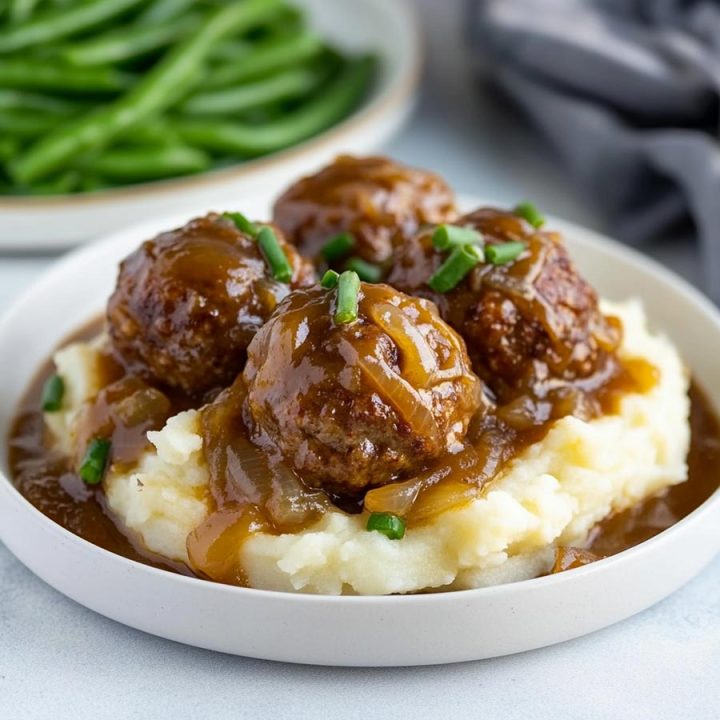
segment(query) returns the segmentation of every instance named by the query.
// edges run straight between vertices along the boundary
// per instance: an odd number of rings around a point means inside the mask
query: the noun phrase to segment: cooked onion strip
[[[369,305],[367,312],[373,320],[393,341],[400,351],[402,360],[402,375],[415,387],[428,387],[432,380],[434,374],[438,368],[434,353],[422,333],[398,307],[386,302]]]
[[[371,513],[391,513],[404,518],[408,515],[422,488],[423,484],[422,479],[414,478],[404,482],[388,484],[371,490],[366,493],[364,501],[364,508]]]
[[[424,403],[417,391],[403,378],[395,372],[390,367],[382,358],[363,356],[347,341],[343,339],[340,344],[340,351],[347,363],[360,368],[367,378],[381,395],[399,414],[402,419],[414,433],[425,438],[429,437],[436,442],[439,435],[439,429],[431,411]]]
[[[289,467],[249,440],[242,418],[242,409],[245,396],[244,384],[241,380],[220,395],[216,401],[204,409],[202,417],[205,454],[211,477],[211,489],[218,508],[230,503],[244,512],[245,506],[256,506],[264,514],[275,530],[284,532],[311,521],[325,509],[327,505],[320,493],[308,490]]]
[[[229,505],[213,513],[187,537],[186,544],[190,566],[198,572],[217,582],[239,585],[248,585],[241,561],[241,548],[244,541],[250,534],[265,529],[263,521],[252,506],[239,506]]]
[[[422,522],[449,509],[463,505],[478,496],[484,484],[496,474],[507,454],[508,447],[496,432],[488,431],[475,446],[468,444],[458,453],[446,456],[437,464],[410,480],[386,485],[369,491],[365,496],[364,507],[371,512],[389,512],[405,518],[411,523]]]
[[[441,483],[427,487],[419,496],[408,517],[408,521],[412,523],[418,523],[465,504],[478,496],[479,492],[479,486],[459,480],[448,480]]]
[[[328,509],[329,503],[327,496],[319,491],[311,492],[299,479],[291,469],[281,461],[271,463],[272,477],[272,489],[270,495],[266,500],[265,506],[272,519],[275,528],[284,532],[288,532],[306,525]]]

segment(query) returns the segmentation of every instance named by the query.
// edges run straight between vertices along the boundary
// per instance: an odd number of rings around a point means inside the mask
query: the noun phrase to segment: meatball
[[[455,224],[480,230],[487,245],[521,240],[527,247],[518,258],[507,264],[497,266],[487,263],[478,264],[456,288],[445,294],[434,293],[427,285],[427,281],[447,256],[433,248],[431,228],[398,246],[388,281],[403,291],[429,298],[437,303],[443,318],[465,338],[476,371],[492,389],[500,402],[507,402],[528,391],[541,396],[560,381],[592,387],[594,378],[599,382],[607,380],[621,337],[619,322],[601,315],[595,290],[578,274],[558,233],[538,231],[523,219],[507,211],[483,208],[460,218]]]
[[[160,384],[196,396],[230,383],[243,368],[247,345],[281,300],[294,288],[314,283],[313,267],[276,233],[293,269],[290,285],[272,279],[256,241],[236,228],[233,221],[212,213],[144,243],[121,263],[116,288],[108,303],[107,314],[109,332],[115,352],[128,371]]]
[[[277,447],[286,463],[292,466],[308,485],[347,495],[396,480],[399,476],[412,474],[445,452],[459,450],[471,419],[482,403],[481,382],[472,372],[462,339],[439,318],[435,305],[422,299],[409,297],[383,284],[361,284],[358,319],[353,324],[336,324],[334,317],[335,291],[319,287],[293,292],[251,342],[245,371],[249,416],[257,444]]]
[[[276,202],[274,208],[274,221],[303,253],[316,257],[327,240],[341,232],[351,232],[356,242],[352,253],[369,262],[383,264],[391,258],[393,237],[397,234],[404,238],[413,236],[424,223],[441,223],[454,217],[456,212],[453,192],[440,177],[432,173],[403,166],[382,157],[358,158],[340,155],[334,162],[314,175],[302,179],[290,187]]]

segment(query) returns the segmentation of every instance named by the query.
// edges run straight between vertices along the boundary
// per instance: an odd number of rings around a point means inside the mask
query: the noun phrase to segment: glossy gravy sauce
[[[9,465],[17,489],[42,513],[75,534],[107,550],[148,565],[225,582],[243,583],[242,569],[228,564],[229,550],[255,529],[281,532],[297,528],[275,526],[260,506],[248,505],[211,477],[212,510],[210,518],[191,534],[188,543],[190,556],[203,571],[195,572],[182,563],[173,562],[147,551],[140,539],[120,530],[107,509],[102,490],[85,485],[73,469],[74,461],[49,450],[40,399],[44,380],[53,372],[49,361],[38,375],[23,400],[9,437]],[[570,569],[619,552],[648,539],[676,523],[703,503],[720,486],[720,422],[703,392],[693,383],[691,387],[691,443],[688,460],[690,479],[633,508],[604,520],[593,529],[587,549],[557,548],[554,572]],[[547,428],[543,425],[521,433],[508,433],[506,428],[488,426],[487,422],[471,430],[467,451],[456,454],[429,468],[419,484],[417,478],[406,483],[408,497],[415,493],[409,523],[421,523],[437,510],[462,503],[476,496],[483,480],[473,486],[461,480],[467,474],[491,478],[502,464],[527,445],[541,438]],[[108,382],[114,381],[112,402],[96,401],[87,412],[88,433],[102,429],[122,451],[115,460],[131,466],[147,446],[145,431],[161,427],[167,417],[191,405],[189,399],[150,388],[131,376],[125,376],[108,355],[104,369]],[[619,397],[627,391],[647,389],[655,383],[654,369],[643,363],[630,363],[603,388],[602,411],[610,411]],[[226,462],[212,458],[212,452],[221,450],[227,438],[222,435],[226,418],[241,413],[241,394],[226,390],[226,398],[213,414],[204,414],[207,458],[209,465]],[[351,513],[361,511],[364,498],[336,497],[312,491],[304,497],[310,504],[309,522],[314,520],[332,503]],[[397,484],[371,490],[364,499],[367,510],[385,509],[390,492],[394,502],[404,497]],[[102,328],[98,320],[77,333],[72,339],[90,339]],[[117,394],[132,401],[118,419]],[[139,406],[143,420],[137,425],[128,420]],[[209,431],[217,442],[208,443]]]

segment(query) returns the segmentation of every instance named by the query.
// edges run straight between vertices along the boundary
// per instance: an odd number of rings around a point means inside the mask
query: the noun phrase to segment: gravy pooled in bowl
[[[11,469],[19,490],[45,514],[80,536],[123,555],[206,579],[275,590],[339,594],[384,594],[479,587],[570,569],[642,542],[688,514],[716,490],[720,467],[720,427],[702,392],[690,384],[677,352],[667,339],[649,332],[640,303],[602,302],[573,265],[560,236],[545,230],[537,210],[526,205],[511,211],[483,208],[459,217],[450,192],[440,179],[377,158],[356,164],[351,188],[372,188],[382,167],[383,201],[418,219],[395,228],[388,256],[375,263],[364,249],[374,230],[385,240],[394,220],[349,192],[312,198],[313,177],[282,197],[302,197],[313,234],[312,261],[291,246],[296,235],[234,213],[212,214],[146,242],[124,265],[106,318],[63,345],[22,404],[10,441]],[[315,236],[329,215],[348,221],[321,242]],[[434,220],[424,214],[428,207],[445,208]],[[442,201],[423,199],[423,192],[442,193]]]

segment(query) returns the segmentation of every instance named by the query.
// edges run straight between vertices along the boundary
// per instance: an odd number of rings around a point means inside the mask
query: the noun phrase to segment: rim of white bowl
[[[400,108],[412,98],[418,85],[422,66],[423,38],[419,16],[410,0],[393,0],[392,5],[408,29],[411,50],[405,64],[395,78],[390,77],[390,84],[381,93],[375,87],[362,104],[345,119],[316,135],[289,147],[259,158],[196,174],[126,185],[99,191],[47,196],[0,196],[0,210],[19,210],[50,209],[60,206],[64,208],[74,208],[86,205],[105,204],[140,196],[165,194],[196,187],[217,185],[275,168],[296,157],[320,150],[325,146],[336,143],[341,139],[374,122],[377,118]]]
[[[110,562],[118,562],[131,572],[148,573],[164,578],[169,582],[192,583],[194,587],[206,586],[208,591],[241,595],[250,594],[268,599],[302,603],[385,604],[439,602],[447,602],[454,598],[480,594],[485,597],[512,592],[522,594],[544,586],[565,584],[582,575],[600,572],[613,565],[652,551],[656,546],[671,542],[676,535],[720,503],[720,486],[698,507],[676,523],[649,539],[623,551],[581,567],[555,574],[480,588],[444,591],[440,588],[419,594],[377,595],[335,595],[277,591],[228,585],[177,573],[135,561],[96,545],[71,532],[42,513],[20,493],[8,475],[0,467],[0,481],[8,484],[12,498],[64,540],[77,545],[81,551],[101,553]],[[549,215],[548,222],[571,239],[571,243],[599,249],[614,259],[640,268],[652,274],[697,305],[702,312],[707,314],[720,334],[720,312],[709,299],[689,283],[653,259],[600,233]],[[0,339],[11,321],[35,295],[42,292],[43,286],[82,257],[103,254],[107,248],[128,235],[143,236],[144,228],[153,228],[166,222],[161,218],[122,229],[93,244],[75,249],[41,275],[11,306],[0,318]],[[459,205],[472,196],[466,194],[458,194]],[[481,199],[482,204],[499,205],[503,203]],[[177,222],[178,214],[167,219],[168,225]]]

